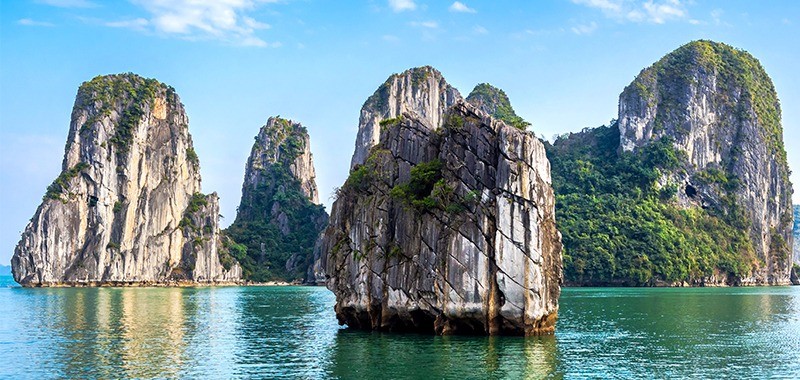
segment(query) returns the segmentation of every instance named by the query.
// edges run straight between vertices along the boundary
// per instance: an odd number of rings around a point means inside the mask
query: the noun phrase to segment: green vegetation
[[[410,178],[408,182],[394,186],[390,193],[392,197],[411,205],[421,211],[427,211],[438,206],[436,195],[433,193],[436,188],[438,193],[445,191],[446,184],[442,178],[442,161],[437,159],[427,162],[420,163],[410,169]]]
[[[151,105],[158,91],[166,86],[154,79],[146,79],[132,73],[114,75],[98,76],[89,81],[82,84],[79,90],[78,101],[78,107],[85,108],[99,106],[95,113],[90,116],[87,121],[81,128],[81,133],[90,129],[92,125],[102,118],[110,115],[112,109],[118,107],[122,109],[114,134],[109,140],[117,149],[117,154],[124,155],[129,151],[135,129],[144,114],[144,106]],[[174,91],[167,89],[171,93],[174,97]]]
[[[292,175],[289,168],[297,156],[303,152],[307,134],[307,130],[300,125],[278,117],[264,132],[278,143],[268,147],[262,153],[269,157],[278,157],[278,162],[268,162],[260,173],[261,178],[255,188],[251,188],[244,192],[235,222],[224,232],[238,244],[232,243],[228,251],[241,265],[246,279],[259,282],[275,280],[289,281],[304,277],[304,270],[313,262],[313,248],[319,234],[324,227],[327,216],[323,206],[314,204],[305,195],[298,180]],[[297,267],[287,271],[286,262],[294,255],[299,258]],[[285,225],[289,230],[281,232],[281,223],[277,220],[280,214],[285,214]],[[257,141],[253,152],[260,152],[263,148]]]
[[[61,194],[68,189],[70,181],[76,177],[77,177],[80,172],[89,167],[89,163],[81,162],[65,171],[64,171],[49,185],[43,198],[44,200],[51,199],[55,200],[60,199]]]
[[[186,157],[188,161],[195,169],[199,169],[199,158],[195,151],[193,147],[189,147],[186,151]]]
[[[386,128],[386,127],[394,125],[401,122],[403,119],[402,115],[401,115],[394,118],[385,119],[380,121],[379,124],[382,128]]]
[[[677,112],[685,89],[697,85],[697,79],[693,74],[699,69],[708,73],[715,73],[720,87],[717,93],[721,97],[711,100],[717,106],[724,106],[742,120],[746,120],[752,117],[748,110],[752,107],[758,122],[763,128],[764,137],[771,151],[783,165],[786,161],[786,154],[783,142],[783,131],[781,126],[780,105],[773,83],[757,59],[747,52],[721,43],[703,40],[698,40],[684,45],[667,55],[650,67],[642,71],[634,82],[624,92],[633,91],[651,104],[657,101],[659,105],[655,120],[656,130],[664,128],[665,121],[672,117],[672,113]],[[734,98],[734,94],[742,94]]]
[[[740,213],[723,204],[720,209],[680,209],[670,201],[678,191],[685,191],[676,184],[660,187],[658,181],[663,173],[681,171],[686,155],[675,149],[671,139],[663,138],[633,152],[619,152],[619,133],[613,121],[611,126],[604,126],[558,139],[554,145],[546,144],[552,169],[553,184],[556,195],[556,221],[563,236],[565,277],[567,282],[588,285],[651,285],[658,282],[695,281],[718,272],[737,277],[748,275],[757,262],[748,234],[742,230],[746,222]],[[730,182],[727,176],[714,169],[698,176],[713,182]]]
[[[476,86],[466,99],[469,102],[480,107],[480,104],[483,104],[483,109],[488,111],[494,118],[501,120],[512,126],[521,130],[526,130],[530,123],[526,121],[515,113],[508,97],[504,91],[493,86],[487,83],[481,83]]]
[[[218,255],[221,264],[225,270],[230,270],[235,263],[245,260],[247,256],[247,246],[243,244],[239,244],[234,241],[223,232],[220,237],[222,244],[218,248]]]
[[[196,225],[192,216],[199,211],[201,207],[204,207],[208,205],[208,202],[206,196],[199,192],[193,194],[188,205],[185,210],[182,218],[179,223],[179,227],[185,229],[187,228],[195,232],[199,232],[200,227]]]

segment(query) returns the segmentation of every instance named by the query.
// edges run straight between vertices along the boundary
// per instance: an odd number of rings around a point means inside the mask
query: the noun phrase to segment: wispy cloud
[[[605,16],[619,21],[638,22],[636,23],[646,22],[658,24],[662,24],[670,21],[687,19],[689,15],[685,5],[685,1],[679,0],[648,0],[644,1],[634,0],[572,0],[573,3],[600,10]]]
[[[388,3],[391,9],[395,12],[412,11],[416,9],[417,7],[416,3],[412,0],[389,0]]]
[[[97,7],[97,4],[87,0],[37,0],[34,2],[38,3],[57,7],[66,8],[88,8]]]
[[[258,30],[269,29],[270,25],[256,20],[247,14],[252,11],[260,4],[277,2],[279,0],[130,0],[146,12],[148,16],[125,20],[103,21],[99,24],[109,27],[126,28],[141,32],[153,33],[176,37],[189,40],[215,40],[239,46],[272,47],[281,47],[281,42],[268,42],[255,35]],[[68,1],[66,0],[46,0],[50,1]]]
[[[17,24],[25,26],[36,26],[47,27],[51,27],[55,26],[54,24],[49,22],[39,21],[28,18],[18,19]]]
[[[149,21],[143,18],[135,18],[137,19],[115,21],[111,22],[105,22],[102,24],[109,27],[122,28],[126,28],[144,31],[150,25]]]
[[[455,0],[449,8],[450,12],[472,13],[476,13],[476,10],[467,6],[467,5],[461,2]]]
[[[571,28],[572,32],[578,35],[588,35],[593,33],[598,27],[597,23],[595,22],[590,22],[592,23],[579,25]]]
[[[476,25],[473,29],[473,33],[481,35],[488,34],[489,32],[485,27],[478,25]]]
[[[409,24],[414,27],[419,27],[431,29],[437,29],[439,26],[438,22],[434,21],[430,20],[432,21],[412,22]]]

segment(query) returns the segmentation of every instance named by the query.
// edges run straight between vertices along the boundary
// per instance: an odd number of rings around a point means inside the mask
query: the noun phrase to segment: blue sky
[[[518,113],[533,124],[534,133],[547,137],[600,125],[617,116],[618,95],[638,72],[665,54],[690,40],[711,38],[753,52],[772,77],[782,103],[785,138],[791,167],[800,172],[800,80],[796,69],[800,58],[800,1],[603,0],[483,1],[367,0],[363,1],[155,0],[106,1],[94,0],[0,1],[0,251],[0,263],[8,263],[21,232],[36,209],[48,184],[59,174],[75,91],[82,82],[101,74],[132,72],[159,80],[175,87],[187,110],[195,146],[200,158],[204,191],[220,193],[225,226],[234,220],[246,160],[255,135],[270,115],[280,115],[303,123],[309,129],[322,198],[329,207],[331,190],[345,180],[352,152],[361,104],[391,74],[414,66],[433,65],[465,95],[479,82],[489,82],[505,90]]]

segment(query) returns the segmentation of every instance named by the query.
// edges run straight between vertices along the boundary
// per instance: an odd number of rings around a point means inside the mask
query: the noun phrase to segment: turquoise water
[[[800,287],[752,288],[641,289],[600,288],[563,290],[556,336],[546,337],[443,337],[360,332],[339,328],[332,311],[334,296],[322,287],[291,287],[22,289],[7,278],[0,278],[0,378],[362,378],[366,379],[441,378],[464,379],[513,378],[800,378]]]

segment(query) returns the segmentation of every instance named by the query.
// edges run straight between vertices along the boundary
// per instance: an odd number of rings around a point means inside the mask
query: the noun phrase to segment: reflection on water
[[[481,378],[511,378],[516,379],[530,377],[539,378],[556,370],[555,337],[455,337],[451,336],[441,337],[411,334],[406,335],[340,330],[336,338],[332,375],[342,378],[361,378],[370,379],[383,378],[390,374],[392,378],[454,378],[458,379]]]
[[[162,288],[42,289],[0,288],[0,378],[457,378],[675,378],[755,378],[800,376],[800,288],[712,289],[564,289],[561,300],[560,317],[556,337],[438,337],[425,335],[373,333],[339,328],[333,315],[333,294],[322,288],[286,287],[223,288]]]

